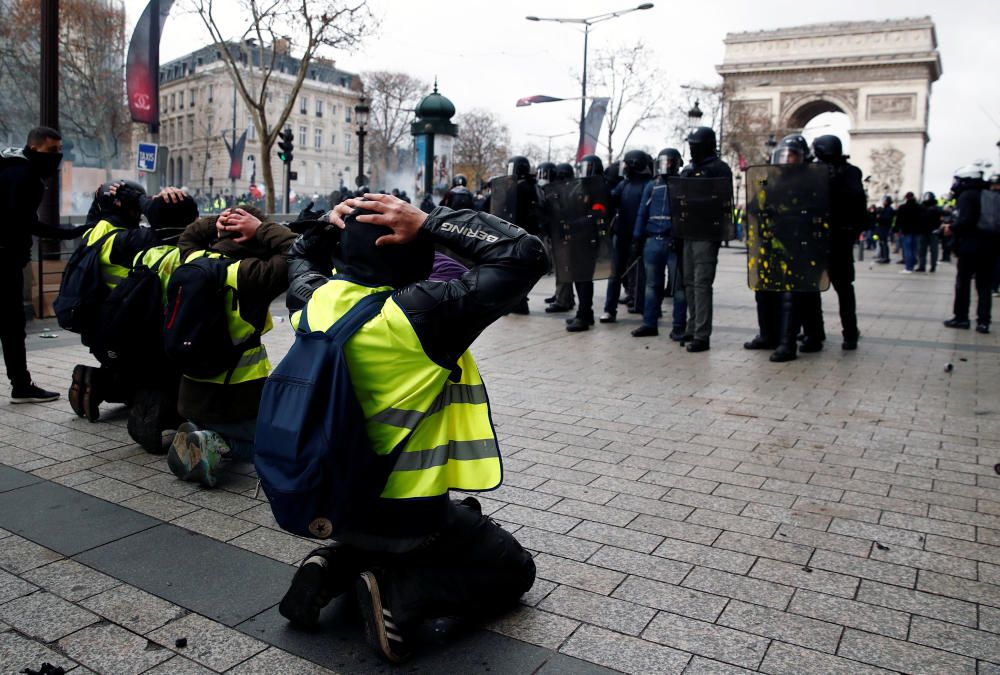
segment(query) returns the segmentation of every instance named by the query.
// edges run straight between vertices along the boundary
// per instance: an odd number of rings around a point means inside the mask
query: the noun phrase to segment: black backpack
[[[162,334],[164,310],[161,278],[158,274],[158,268],[169,252],[164,254],[150,266],[139,264],[112,290],[101,307],[97,337],[91,347],[95,355],[102,364],[154,365],[142,362],[150,359],[161,361],[163,354],[163,339]]]
[[[239,263],[232,258],[203,256],[178,266],[172,275],[168,286],[163,328],[163,343],[166,354],[183,374],[198,378],[210,378],[227,371],[231,374],[244,351],[260,344],[260,331],[256,332],[242,342],[234,344],[228,325],[228,313],[238,309],[237,291],[226,283],[228,265]]]
[[[981,211],[979,219],[976,226],[978,230],[989,233],[996,234],[1000,234],[1000,191],[996,191],[985,189],[980,192],[980,205]]]
[[[325,332],[310,331],[306,309],[302,310],[294,344],[264,384],[257,420],[254,463],[260,482],[279,526],[295,535],[326,539],[353,525],[362,524],[381,493],[406,440],[389,453],[380,456],[372,450],[363,411],[355,393],[343,348],[351,337],[379,312],[390,292],[386,291],[367,296],[357,303]]]
[[[91,244],[84,244],[78,247],[69,260],[64,270],[58,295],[54,303],[54,309],[59,326],[66,330],[88,336],[94,332],[100,313],[100,308],[110,291],[103,278],[100,259],[102,246],[108,238],[120,232],[119,229],[107,233]]]

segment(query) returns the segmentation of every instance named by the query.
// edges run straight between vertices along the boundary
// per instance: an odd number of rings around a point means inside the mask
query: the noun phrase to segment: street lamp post
[[[354,108],[358,126],[356,133],[359,139],[359,147],[358,174],[355,180],[357,187],[361,187],[366,184],[367,180],[364,171],[364,140],[367,133],[366,127],[369,117],[370,109],[366,102],[366,98],[362,95],[359,103]]]
[[[693,130],[701,125],[701,119],[703,116],[703,112],[699,106],[699,101],[697,98],[692,108],[687,113],[689,128],[689,130]]]
[[[633,8],[582,18],[566,18],[530,16],[524,17],[531,22],[549,21],[558,23],[577,24],[583,25],[584,40],[583,55],[582,90],[579,130],[579,141],[578,148],[582,148],[585,140],[585,124],[587,89],[587,62],[589,35],[590,27],[598,23],[625,15],[635,11],[652,9],[655,4],[646,2]]]
[[[554,134],[550,135],[529,133],[525,135],[542,138],[547,138],[547,161],[551,162],[551,147],[552,139],[555,138],[570,135],[575,132],[564,132],[566,133]]]

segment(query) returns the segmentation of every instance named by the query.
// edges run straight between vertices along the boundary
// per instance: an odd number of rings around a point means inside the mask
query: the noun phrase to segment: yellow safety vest
[[[125,228],[118,227],[106,220],[101,220],[84,234],[83,243],[89,246],[94,244],[105,235],[112,233],[102,244],[100,255],[100,264],[103,281],[111,289],[115,288],[128,274],[130,268],[112,263],[110,257],[115,240],[120,232],[126,232]]]
[[[449,489],[480,491],[496,488],[502,480],[502,467],[485,387],[472,356],[467,350],[458,361],[456,371],[461,370],[459,381],[451,381],[452,370],[434,362],[426,355],[405,312],[391,296],[377,316],[364,325],[344,346],[355,393],[364,412],[371,448],[380,455],[391,453],[401,442],[405,442],[381,495],[383,500],[406,500],[446,496]],[[310,330],[325,331],[366,295],[390,289],[386,287],[372,288],[335,277],[315,291],[307,305]],[[297,328],[301,312],[291,318]]]
[[[223,371],[211,378],[196,378],[187,375],[183,376],[194,381],[218,384],[236,384],[266,378],[272,369],[264,345],[260,344],[244,351],[233,371]],[[230,293],[235,294],[236,302],[227,302],[225,308],[230,336],[234,345],[241,343],[251,337],[258,329],[241,317],[239,309],[238,276],[240,260],[232,260],[227,269],[226,286],[231,289]],[[222,253],[202,250],[190,252],[184,263],[200,257],[226,258]],[[271,314],[267,312],[261,334],[271,331],[273,325]]]

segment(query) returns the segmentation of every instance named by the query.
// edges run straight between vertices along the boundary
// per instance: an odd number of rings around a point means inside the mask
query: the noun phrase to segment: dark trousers
[[[531,588],[535,578],[535,562],[513,536],[487,517],[467,501],[460,503],[452,501],[448,526],[425,545],[411,552],[395,555],[375,554],[376,565],[385,571],[387,591],[394,619],[405,629],[418,622],[443,617],[474,620],[488,617],[514,606],[522,594]]]
[[[574,284],[579,302],[576,315],[582,319],[593,320],[594,316],[593,307],[594,285],[594,281],[574,282]]]
[[[973,277],[978,298],[977,311],[977,323],[991,324],[992,284],[996,256],[988,252],[971,252],[958,255],[953,313],[955,318],[962,320],[968,320],[971,300],[971,286]]]
[[[575,303],[573,291],[573,284],[568,282],[558,283],[557,281],[554,294],[555,303],[568,307],[573,307]]]
[[[712,329],[713,299],[713,287],[718,259],[719,242],[685,240],[683,244],[683,273],[685,293],[687,301],[688,315],[686,334],[692,335],[694,339],[707,342],[710,338]]]
[[[26,336],[26,322],[23,301],[24,293],[23,264],[7,255],[0,254],[0,342],[8,377],[14,387],[25,386],[32,381],[27,367],[25,340]]]
[[[755,300],[758,324],[758,336],[763,343],[772,346],[777,346],[780,342],[794,345],[794,335],[784,341],[780,340],[782,325],[781,317],[782,309],[782,293],[770,291],[755,291]]]
[[[826,340],[822,311],[822,300],[820,291],[809,291],[805,292],[793,293],[795,304],[795,311],[806,339],[813,342]]]
[[[673,299],[672,304],[672,328],[676,331],[684,332],[686,325],[687,308],[683,283],[678,283],[681,276],[677,267],[678,257],[669,238],[650,237],[645,243],[643,258],[646,282],[644,291],[643,324],[652,327],[657,327],[661,311],[661,307],[668,269],[672,282]],[[638,306],[638,296],[636,301]]]
[[[876,231],[878,239],[878,243],[879,259],[885,261],[890,260],[890,251],[889,247],[890,239],[890,231],[888,227],[878,227]]]
[[[604,311],[611,314],[616,314],[618,302],[620,297],[623,278],[628,267],[631,243],[632,239],[631,234],[625,235],[615,234],[612,241],[612,275],[608,278],[605,307]]]
[[[854,263],[850,250],[841,250],[833,249],[829,274],[831,283],[838,297],[839,311],[842,327],[842,334],[845,339],[856,340],[859,335],[856,312],[856,296],[853,284],[855,277]]]
[[[930,271],[934,272],[937,266],[939,250],[937,234],[931,233],[918,236],[918,270],[925,270],[927,266],[928,251],[930,254]]]

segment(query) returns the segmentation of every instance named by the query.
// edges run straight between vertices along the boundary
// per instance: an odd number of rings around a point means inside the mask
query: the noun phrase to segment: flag
[[[231,146],[228,140],[224,139],[225,144],[230,155],[231,162],[230,165],[229,178],[234,180],[240,178],[242,174],[242,165],[246,139],[247,135],[247,131],[245,130],[236,141],[235,146]]]
[[[566,99],[542,95],[535,95],[518,99],[515,107],[521,107],[528,106],[534,103],[539,103],[561,101]]]
[[[748,163],[746,159],[742,154],[743,153],[738,153],[738,157],[739,169],[741,171],[746,171],[748,167]]]
[[[610,98],[604,97],[594,98],[586,115],[576,156],[576,161],[579,162],[584,156],[596,153],[597,145],[597,138],[600,131]]]
[[[159,123],[159,43],[163,25],[175,0],[150,0],[136,25],[130,41],[126,64],[126,82],[129,107],[133,121],[148,124],[155,128]],[[153,20],[153,15],[157,15],[158,20]]]

